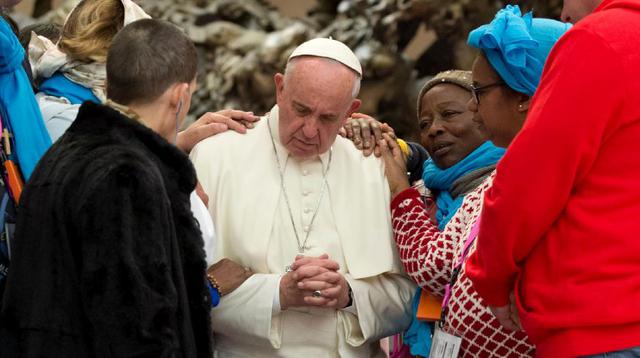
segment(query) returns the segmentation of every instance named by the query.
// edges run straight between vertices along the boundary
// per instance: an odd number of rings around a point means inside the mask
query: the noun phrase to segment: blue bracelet
[[[210,294],[211,300],[211,308],[215,307],[219,304],[220,300],[220,295],[217,289],[212,286],[210,282],[207,281],[207,286]]]

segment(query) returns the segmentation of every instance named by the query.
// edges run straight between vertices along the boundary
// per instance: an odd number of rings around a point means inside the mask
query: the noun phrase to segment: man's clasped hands
[[[339,264],[328,257],[327,253],[317,257],[305,256],[297,256],[290,267],[290,271],[283,276],[280,282],[280,304],[282,311],[292,307],[310,306],[337,309],[341,309],[347,307],[350,303],[350,287],[344,276],[338,272],[340,268]]]

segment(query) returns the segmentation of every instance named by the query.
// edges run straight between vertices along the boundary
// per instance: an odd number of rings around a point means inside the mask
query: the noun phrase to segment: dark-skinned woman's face
[[[521,104],[519,95],[508,87],[508,86],[494,69],[484,55],[479,55],[473,63],[472,72],[473,83],[476,88],[485,88],[477,91],[478,102],[473,98],[470,99],[468,105],[469,110],[476,114],[475,117],[485,131],[489,139],[497,146],[506,148],[517,134],[521,128],[527,112],[519,109]],[[497,84],[494,86],[487,85]]]
[[[427,150],[437,166],[443,170],[456,164],[485,142],[487,138],[479,123],[474,120],[474,114],[468,110],[467,104],[471,96],[471,92],[455,84],[443,83],[435,86],[428,90],[421,99],[421,111],[419,115],[419,120],[421,143]]]

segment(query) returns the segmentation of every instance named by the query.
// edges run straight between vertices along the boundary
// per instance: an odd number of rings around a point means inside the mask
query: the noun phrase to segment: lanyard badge
[[[446,316],[454,285],[457,281],[462,268],[471,250],[471,247],[477,237],[479,229],[480,219],[478,218],[474,224],[466,241],[460,257],[453,270],[451,279],[445,288],[445,295],[443,299],[441,317],[440,321],[436,323],[434,332],[432,342],[429,358],[454,358],[458,356],[460,349],[462,340],[460,337],[447,333],[442,330],[446,321]]]
[[[461,345],[462,338],[446,333],[441,329],[439,324],[436,324],[434,333],[432,338],[432,342],[431,349],[429,354],[429,358],[454,358],[458,357]]]

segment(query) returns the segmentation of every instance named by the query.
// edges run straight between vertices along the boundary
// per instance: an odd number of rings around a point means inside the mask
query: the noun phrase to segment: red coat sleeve
[[[493,187],[486,192],[477,249],[466,264],[466,270],[480,296],[491,306],[506,306],[520,267],[530,253],[559,218],[573,190],[589,171],[605,138],[618,124],[616,114],[626,93],[619,71],[620,65],[614,52],[602,38],[584,28],[573,28],[557,43],[547,62],[540,85],[534,98],[524,127],[511,144],[503,160],[499,163]]]

